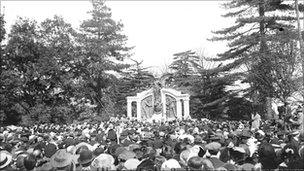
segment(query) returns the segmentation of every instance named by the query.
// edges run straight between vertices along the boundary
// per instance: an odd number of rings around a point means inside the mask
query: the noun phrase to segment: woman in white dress
[[[252,130],[256,130],[259,129],[261,120],[261,116],[257,113],[255,113],[251,115],[252,123],[251,128]]]

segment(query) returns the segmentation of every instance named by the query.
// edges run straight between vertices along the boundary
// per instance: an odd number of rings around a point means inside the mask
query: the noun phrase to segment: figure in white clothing
[[[303,128],[303,118],[304,116],[303,115],[302,108],[303,107],[299,106],[296,112],[292,115],[295,115],[291,118],[289,120],[292,124],[293,129],[298,130],[302,130]]]
[[[251,127],[251,129],[254,130],[259,129],[261,120],[261,116],[257,113],[255,113],[251,115],[252,122]]]

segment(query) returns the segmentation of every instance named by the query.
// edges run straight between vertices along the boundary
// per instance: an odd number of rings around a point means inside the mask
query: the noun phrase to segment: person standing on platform
[[[290,118],[289,120],[292,124],[294,129],[297,130],[303,130],[303,115],[302,108],[300,105],[297,110],[294,118]]]
[[[252,122],[251,126],[251,130],[255,130],[259,129],[261,120],[261,116],[256,112],[251,115]]]

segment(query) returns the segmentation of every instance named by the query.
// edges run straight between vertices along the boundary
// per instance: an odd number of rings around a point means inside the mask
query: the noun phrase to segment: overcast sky
[[[106,5],[112,9],[113,20],[120,21],[124,24],[124,34],[128,36],[128,46],[135,46],[132,52],[134,53],[133,58],[143,60],[145,66],[152,66],[154,71],[161,70],[172,61],[172,54],[192,49],[203,51],[206,56],[215,56],[216,54],[225,50],[225,43],[221,42],[210,42],[205,39],[212,37],[211,31],[217,30],[231,25],[234,20],[221,17],[226,11],[219,6],[224,2],[222,1],[209,0],[211,1],[107,1]],[[52,18],[55,14],[63,17],[68,22],[72,24],[75,28],[79,26],[81,21],[90,17],[87,13],[91,8],[91,3],[88,1],[1,1],[1,13],[5,13],[6,26],[6,30],[9,31],[10,27],[15,21],[17,16],[30,18],[40,22],[47,18]]]

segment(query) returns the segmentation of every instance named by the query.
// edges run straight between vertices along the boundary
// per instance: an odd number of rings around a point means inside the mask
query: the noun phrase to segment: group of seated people
[[[295,169],[304,169],[304,132],[300,130],[284,131],[286,130],[271,125],[268,121],[262,121],[258,129],[251,129],[249,121],[217,121],[206,119],[177,120],[151,123],[121,118],[114,118],[106,122],[91,121],[81,123],[77,122],[70,124],[40,124],[29,126],[10,126],[0,127],[0,170],[37,171],[43,170],[48,171],[65,170],[63,171],[86,170],[173,170],[251,170],[274,169],[280,170]]]

